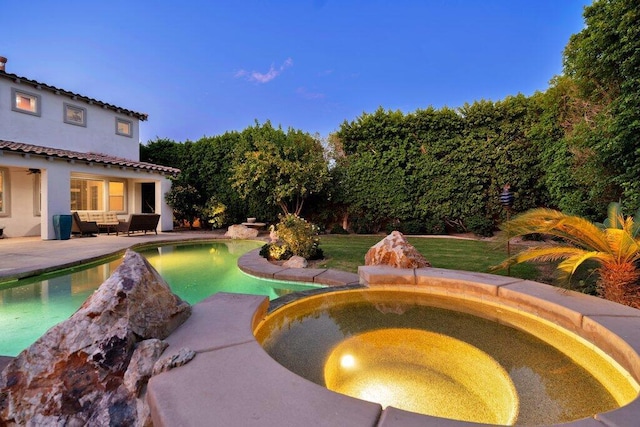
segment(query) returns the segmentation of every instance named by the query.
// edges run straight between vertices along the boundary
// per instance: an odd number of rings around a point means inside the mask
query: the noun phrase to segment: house
[[[159,231],[170,231],[173,227],[172,209],[165,202],[164,194],[171,189],[170,177],[179,173],[178,169],[139,161],[139,123],[148,119],[146,115],[10,73],[6,71],[6,58],[0,57],[0,227],[5,237],[38,236],[46,240],[55,238],[53,215],[68,214],[76,210],[99,211],[115,211],[120,219],[126,219],[130,213],[160,213]]]

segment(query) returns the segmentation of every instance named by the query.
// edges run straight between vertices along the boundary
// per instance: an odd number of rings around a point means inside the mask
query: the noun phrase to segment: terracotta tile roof
[[[121,114],[137,118],[142,121],[146,121],[148,118],[148,114],[137,112],[107,103],[85,96],[68,91],[14,74],[3,71],[0,71],[0,77],[8,79],[18,83],[28,84],[39,89],[45,89],[60,95],[68,96],[72,99],[79,100],[102,107],[107,108]]]
[[[181,172],[179,169],[145,162],[139,162],[108,155],[96,153],[86,153],[34,145],[0,140],[0,151],[29,154],[71,160],[80,161],[125,167],[142,170],[156,171],[165,174],[176,175]]]

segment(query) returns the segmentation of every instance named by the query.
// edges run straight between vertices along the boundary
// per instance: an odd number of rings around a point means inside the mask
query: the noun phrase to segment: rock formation
[[[0,377],[0,425],[110,425],[145,426],[151,423],[145,397],[146,384],[153,371],[155,363],[166,346],[162,340],[190,316],[191,307],[171,292],[167,284],[142,256],[128,250],[121,265],[84,303],[70,318],[55,326],[6,366]]]
[[[306,268],[308,264],[307,260],[303,257],[299,256],[293,256],[290,258],[282,264],[283,267],[288,268]]]
[[[241,224],[238,224],[229,226],[227,231],[224,236],[233,239],[252,239],[258,236],[259,232],[256,228],[250,228]]]
[[[431,267],[430,262],[411,245],[406,239],[403,234],[397,231],[393,232],[368,250],[365,256],[365,265],[386,265],[398,268],[416,268]]]

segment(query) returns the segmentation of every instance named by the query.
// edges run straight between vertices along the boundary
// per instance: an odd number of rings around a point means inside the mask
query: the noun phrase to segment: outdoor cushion
[[[91,221],[95,222],[99,224],[105,224],[116,225],[119,221],[117,216],[114,211],[107,211],[109,212],[101,211],[77,211],[80,220],[85,221]]]

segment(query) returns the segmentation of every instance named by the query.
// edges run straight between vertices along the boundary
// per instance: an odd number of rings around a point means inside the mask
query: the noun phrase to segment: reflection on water
[[[271,356],[289,370],[320,385],[326,386],[325,369],[331,354],[343,342],[366,332],[384,329],[419,329],[452,337],[483,351],[496,361],[510,374],[520,400],[520,410],[516,424],[531,425],[559,423],[586,417],[620,407],[612,393],[589,372],[565,354],[546,342],[528,333],[504,324],[508,314],[496,308],[484,308],[486,318],[460,311],[461,307],[452,305],[451,300],[417,293],[405,293],[386,291],[362,291],[355,292],[330,293],[319,297],[303,299],[277,310],[256,328],[256,337]],[[638,392],[622,377],[620,388],[628,387],[627,396],[635,396]],[[469,303],[465,310],[480,310],[480,304]],[[601,360],[596,369],[603,369],[606,362]]]
[[[51,327],[72,315],[93,291],[99,287],[121,263],[121,257],[89,268],[82,267],[22,280],[7,287],[0,288],[0,355],[16,355],[43,334]],[[293,291],[308,289],[314,286],[258,279],[242,273],[237,267],[237,257],[260,246],[260,242],[240,241],[218,241],[156,247],[140,251],[159,272],[177,295],[192,304],[196,303],[217,292],[226,292],[264,295],[272,299]]]

